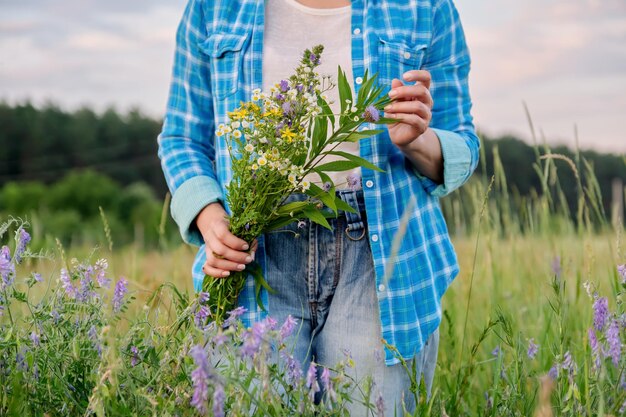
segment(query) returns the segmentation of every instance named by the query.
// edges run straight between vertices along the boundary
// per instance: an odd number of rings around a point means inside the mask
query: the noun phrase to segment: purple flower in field
[[[210,310],[208,306],[202,305],[200,305],[195,314],[195,323],[198,328],[202,329],[210,315]]]
[[[128,281],[122,276],[117,282],[115,286],[114,291],[112,302],[113,310],[116,313],[120,311],[123,305],[123,301],[124,297],[128,291],[127,287]]]
[[[320,63],[319,57],[313,53],[311,53],[309,57],[310,60],[312,64],[317,65]]]
[[[34,347],[40,347],[40,337],[34,330],[30,335],[30,339],[32,342]]]
[[[36,282],[42,282],[43,280],[43,278],[41,274],[37,273],[33,273],[33,278],[35,281]]]
[[[327,192],[331,189],[332,185],[332,183],[328,181],[324,183],[322,187],[323,191]]]
[[[92,342],[94,347],[98,353],[99,357],[101,355],[102,351],[102,347],[100,343],[96,327],[93,324],[88,331],[87,335]]]
[[[374,106],[372,105],[368,105],[370,106],[367,106],[362,116],[366,121],[374,123],[379,121],[380,119],[380,113],[378,109]]]
[[[599,369],[601,365],[601,353],[602,355],[601,347],[597,338],[596,332],[593,328],[589,328],[588,331],[589,343],[592,353],[593,359],[594,369]]]
[[[285,98],[285,96],[284,95],[279,93],[279,94],[276,95],[276,99],[280,101],[284,100]]]
[[[501,349],[499,345],[498,345],[492,350],[491,355],[495,357],[499,357],[501,352]]]
[[[622,284],[626,284],[626,264],[622,265],[618,265],[617,267],[618,275],[620,276]]]
[[[284,102],[281,107],[284,113],[288,115],[292,113],[293,109],[293,103],[290,101],[286,101],[288,102]]]
[[[196,368],[192,371],[191,376],[194,392],[191,401],[191,405],[195,407],[201,415],[205,415],[207,413],[208,391],[208,384],[210,377],[210,370],[207,353],[203,347],[199,345],[196,345],[190,349],[190,355],[194,361]]]
[[[228,312],[228,317],[224,322],[224,327],[227,327],[234,324],[247,310],[245,307],[240,306]]]
[[[17,369],[27,373],[28,370],[28,364],[26,361],[25,355],[27,351],[24,347],[18,352],[16,354],[16,363]]]
[[[337,395],[330,377],[330,370],[326,367],[324,367],[321,376],[321,380],[324,387],[325,392],[326,392],[332,401],[336,401],[336,399]]]
[[[377,417],[384,417],[384,399],[381,391],[379,391],[376,399],[376,403]]]
[[[130,351],[132,355],[131,358],[131,367],[135,367],[139,362],[140,360],[139,355],[139,351],[137,347],[135,346],[131,346]]]
[[[228,340],[228,336],[222,332],[220,332],[212,338],[212,340],[216,347],[219,346],[224,345]]]
[[[295,387],[297,385],[298,385],[302,377],[302,371],[301,366],[298,360],[284,350],[281,350],[280,354],[285,363],[286,375],[286,379],[289,384]]]
[[[96,294],[91,290],[92,285],[91,276],[91,269],[87,269],[81,272],[83,275],[80,281],[80,289],[76,293],[76,299],[81,302],[87,302],[91,297]]]
[[[213,397],[213,406],[212,408],[214,417],[225,417],[224,407],[225,395],[223,387],[220,385],[216,385],[214,390]]]
[[[15,262],[20,263],[22,259],[22,256],[26,250],[27,246],[31,240],[31,236],[21,227],[18,232],[17,247],[15,253]]]
[[[353,191],[358,190],[362,188],[361,183],[361,177],[357,172],[353,172],[346,177],[349,188],[353,190]]]
[[[108,267],[108,263],[106,259],[101,259],[96,262],[94,269],[95,271],[95,277],[96,281],[100,287],[105,288],[110,288],[111,279],[107,278],[106,275]]]
[[[269,316],[262,321],[268,330],[275,330],[277,326],[277,321],[273,318]]]
[[[528,358],[533,359],[534,359],[538,352],[539,345],[535,343],[533,338],[532,338],[528,340],[528,345],[527,354]]]
[[[203,304],[209,301],[210,297],[210,294],[207,292],[200,292],[198,295],[198,303]]]
[[[306,387],[310,389],[309,393],[311,400],[316,393],[320,391],[320,387],[317,378],[317,365],[313,362],[311,362],[309,368],[307,372],[306,381]]]
[[[597,297],[593,304],[594,316],[594,326],[597,331],[603,331],[608,319],[609,314],[608,303],[608,299],[605,297]]]
[[[298,84],[296,87],[297,91],[300,93],[302,93],[303,89],[304,88],[302,84]]]
[[[75,298],[77,293],[77,290],[72,284],[70,275],[67,269],[63,268],[60,272],[60,279],[62,287],[64,290],[67,296],[71,298]]]
[[[290,336],[293,332],[297,324],[297,320],[295,319],[290,315],[288,315],[285,321],[281,327],[280,330],[280,340],[282,341],[286,338]]]
[[[621,341],[619,332],[620,328],[618,321],[614,319],[610,323],[607,329],[606,333],[606,337],[609,348],[607,354],[612,360],[615,367],[618,367],[621,355]]]
[[[548,375],[552,380],[556,381],[558,378],[559,372],[559,368],[557,363],[550,368]]]
[[[281,80],[279,85],[280,91],[284,93],[288,91],[289,89],[289,84],[287,80]]]
[[[576,368],[576,363],[575,363],[570,351],[566,351],[564,355],[563,361],[560,365],[560,368],[566,371],[571,375],[575,374]]]
[[[562,273],[561,259],[558,255],[553,258],[551,265],[551,269],[554,275],[559,279]]]
[[[0,250],[0,288],[4,289],[12,284],[12,276],[15,270],[15,266],[11,260],[10,250],[7,246],[3,246]]]

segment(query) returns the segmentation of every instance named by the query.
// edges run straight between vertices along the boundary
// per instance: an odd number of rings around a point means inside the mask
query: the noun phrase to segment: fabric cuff
[[[172,217],[178,225],[182,238],[186,243],[197,246],[201,246],[204,242],[202,237],[195,224],[195,219],[202,209],[211,203],[218,201],[223,201],[223,194],[221,188],[216,180],[208,176],[196,176],[184,182],[175,192],[172,199],[171,208]]]
[[[442,197],[449,194],[453,191],[461,186],[469,175],[471,163],[471,151],[464,138],[456,132],[441,129],[431,128],[439,138],[443,157],[443,168],[444,180],[443,184],[437,184],[429,178],[416,171],[418,177],[422,182],[427,192],[432,195],[438,197]]]

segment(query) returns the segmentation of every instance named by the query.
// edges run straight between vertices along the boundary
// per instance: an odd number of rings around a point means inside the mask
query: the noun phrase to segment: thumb
[[[392,89],[395,88],[400,87],[404,85],[399,79],[395,78],[392,81],[391,87]]]

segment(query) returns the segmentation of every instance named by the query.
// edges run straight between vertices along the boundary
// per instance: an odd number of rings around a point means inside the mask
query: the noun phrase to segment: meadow
[[[626,251],[621,223],[611,223],[604,212],[592,167],[583,159],[565,160],[546,148],[537,147],[536,171],[544,188],[525,198],[510,190],[501,169],[493,178],[475,178],[460,191],[442,200],[462,270],[445,296],[440,350],[433,394],[428,400],[415,382],[416,416],[618,416],[626,412],[626,359],[621,355],[626,334],[623,301],[626,278]],[[349,359],[321,379],[334,388],[336,396],[326,394],[318,407],[311,402],[314,386],[304,369],[298,381],[290,380],[288,353],[276,359],[267,346],[281,340],[284,324],[265,323],[262,342],[253,338],[254,333],[235,325],[231,333],[197,324],[202,315],[202,302],[193,295],[189,270],[195,250],[165,241],[160,249],[148,250],[133,244],[118,248],[107,236],[104,215],[99,248],[50,246],[42,258],[30,258],[27,249],[13,284],[1,287],[5,313],[0,318],[0,415],[199,415],[345,415],[342,404],[364,393],[371,405],[371,415],[381,415],[370,383],[364,380],[357,390],[346,375]],[[565,203],[558,177],[559,170],[574,170],[578,179],[576,212]],[[220,351],[229,359],[214,368],[194,347],[200,343]],[[109,289],[100,286],[97,259],[108,259],[107,277],[114,279]],[[254,353],[247,357],[238,349],[252,346]],[[15,222],[6,231],[7,236],[18,230]],[[52,317],[51,311],[61,311],[61,319]],[[68,269],[69,278],[62,278],[62,268]]]

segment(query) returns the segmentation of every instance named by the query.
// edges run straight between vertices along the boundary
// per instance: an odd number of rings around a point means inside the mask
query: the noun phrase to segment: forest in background
[[[86,107],[69,113],[52,103],[39,108],[28,103],[13,105],[0,102],[0,214],[26,217],[37,225],[37,217],[46,217],[45,228],[39,235],[59,238],[72,243],[94,243],[102,232],[103,212],[116,241],[121,244],[138,241],[153,246],[167,236],[176,240],[176,230],[171,221],[162,222],[163,204],[167,191],[157,154],[157,138],[163,121],[147,117],[137,109],[122,115],[112,108],[100,114]],[[512,136],[490,138],[482,135],[483,157],[476,176],[489,178],[500,170],[506,179],[508,190],[515,196],[528,196],[542,191],[541,177],[536,170],[536,161],[547,153],[560,154],[572,160],[579,169],[584,162],[594,171],[605,212],[611,213],[611,190],[614,179],[619,178],[626,184],[626,159],[622,156],[586,150],[578,152],[563,146],[548,147],[541,144],[534,146]],[[555,159],[560,187],[571,213],[576,213],[578,180],[570,164],[566,160]]]

